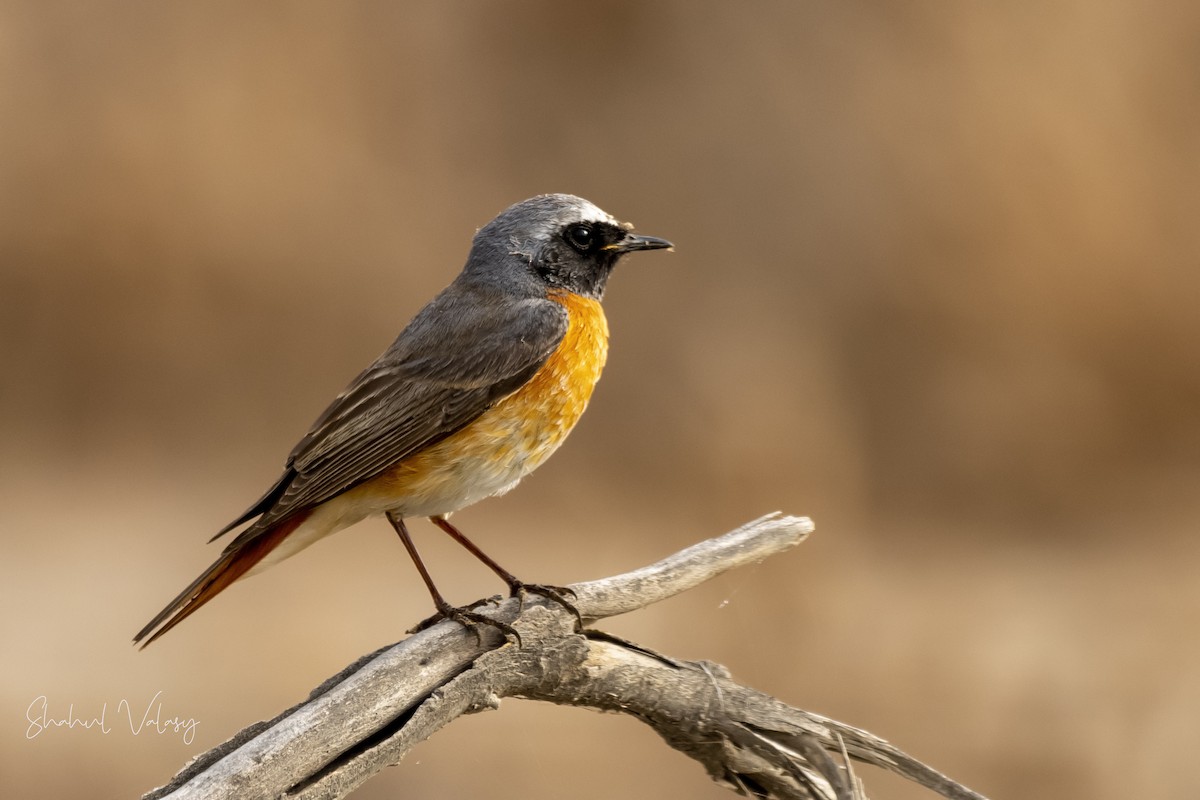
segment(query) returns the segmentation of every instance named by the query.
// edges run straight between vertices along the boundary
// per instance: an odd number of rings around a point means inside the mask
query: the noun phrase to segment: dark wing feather
[[[238,539],[248,537],[299,510],[312,507],[388,469],[402,459],[459,430],[531,378],[560,343],[568,327],[565,308],[541,297],[516,301],[484,291],[461,289],[442,293],[413,320],[392,346],[339,396],[292,451],[284,478],[262,500],[240,520],[247,521],[257,509],[263,516]]]
[[[276,482],[270,489],[244,512],[220,530],[209,539],[210,543],[246,522],[260,516],[274,506],[295,476],[294,472],[289,468]]]

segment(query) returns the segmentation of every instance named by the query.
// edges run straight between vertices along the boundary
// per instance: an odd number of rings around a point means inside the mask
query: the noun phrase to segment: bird
[[[211,538],[211,542],[248,523],[226,546],[218,558],[133,637],[145,649],[236,581],[266,569],[323,538],[369,517],[384,516],[399,536],[434,601],[435,620],[450,617],[468,625],[483,622],[515,634],[510,627],[451,604],[441,595],[420,557],[404,520],[425,516],[503,579],[514,596],[531,589],[569,606],[559,589],[522,582],[494,561],[449,522],[450,515],[481,500],[508,492],[540,465],[561,445],[586,409],[607,358],[609,327],[600,303],[614,267],[627,253],[674,248],[667,239],[642,235],[583,198],[567,194],[544,194],[513,204],[477,231],[461,273],[413,317],[391,345],[340,393],[290,452],[282,476],[250,507]]]

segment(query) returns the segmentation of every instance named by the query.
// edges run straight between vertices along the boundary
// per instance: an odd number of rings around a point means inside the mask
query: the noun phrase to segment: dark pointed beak
[[[636,251],[673,248],[673,244],[669,241],[656,237],[631,234],[625,236],[621,241],[608,246],[604,249],[615,251],[620,254]]]

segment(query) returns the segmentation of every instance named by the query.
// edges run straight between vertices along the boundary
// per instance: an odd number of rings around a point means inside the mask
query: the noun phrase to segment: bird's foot
[[[443,602],[437,605],[437,613],[422,621],[407,632],[411,634],[424,630],[443,620],[453,620],[474,633],[479,645],[483,645],[483,638],[480,632],[480,626],[492,627],[498,630],[507,638],[513,639],[519,648],[523,645],[520,634],[509,624],[473,610],[490,602],[489,600],[481,600],[466,607],[455,607]]]
[[[520,600],[520,610],[524,610],[524,602],[526,594],[535,594],[546,598],[558,604],[568,611],[575,617],[577,625],[576,630],[582,630],[583,626],[582,618],[578,610],[567,597],[576,598],[576,593],[568,587],[561,587],[538,584],[530,584],[514,581],[510,586],[511,596],[516,597]]]

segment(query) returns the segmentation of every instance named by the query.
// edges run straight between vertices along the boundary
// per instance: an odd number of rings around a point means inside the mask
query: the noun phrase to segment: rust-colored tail
[[[185,589],[134,636],[133,643],[143,649],[189,616],[256,565],[301,524],[308,515],[307,510],[286,518],[268,529],[248,537],[244,534],[228,546],[219,559]]]

